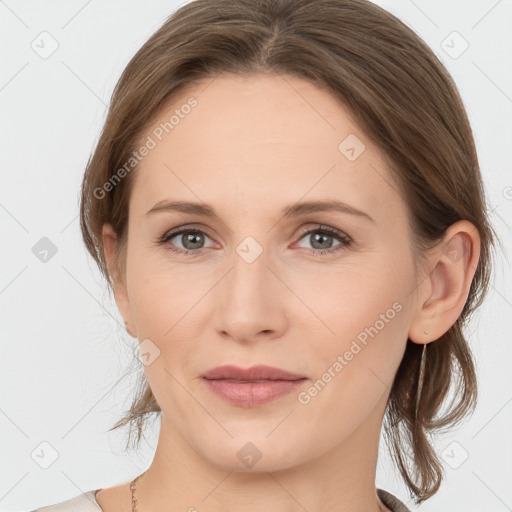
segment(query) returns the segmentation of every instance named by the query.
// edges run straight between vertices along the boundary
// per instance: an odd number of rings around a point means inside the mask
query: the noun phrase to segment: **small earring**
[[[428,334],[431,332],[427,330],[426,331],[425,329],[424,334]]]
[[[415,416],[415,420],[417,420],[418,413],[421,394],[423,386],[425,368],[426,360],[426,354],[427,342],[423,346],[420,364],[420,368],[419,373],[417,389],[416,397]]]

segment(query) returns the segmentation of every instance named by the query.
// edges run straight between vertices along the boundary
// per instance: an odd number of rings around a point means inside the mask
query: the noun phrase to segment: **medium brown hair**
[[[437,429],[455,425],[476,408],[477,382],[473,359],[462,329],[486,294],[490,278],[492,246],[497,238],[488,217],[483,186],[471,126],[453,79],[429,47],[401,21],[383,9],[365,0],[194,0],[174,12],[131,59],[115,87],[105,125],[86,169],[81,190],[80,222],[85,245],[112,286],[102,243],[102,225],[110,222],[119,238],[118,267],[123,276],[126,255],[128,208],[135,168],[104,193],[105,185],[129,159],[149,122],[183,87],[224,72],[245,75],[267,73],[300,77],[328,91],[351,111],[363,132],[382,152],[406,202],[413,235],[411,242],[418,262],[423,262],[426,251],[440,241],[449,226],[463,218],[474,224],[481,238],[481,254],[461,316],[445,334],[428,346],[423,387],[417,420],[415,416],[416,392],[422,346],[409,340],[391,390],[384,421],[386,440],[399,469],[417,504],[432,496],[440,486],[444,470],[428,438]],[[130,424],[130,433],[137,431],[137,446],[148,414],[161,411],[143,373],[131,409],[112,429]],[[442,415],[437,413],[452,389],[457,393]]]

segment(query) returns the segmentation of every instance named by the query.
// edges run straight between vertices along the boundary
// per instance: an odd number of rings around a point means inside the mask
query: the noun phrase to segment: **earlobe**
[[[459,317],[467,300],[472,280],[476,270],[480,253],[480,237],[478,231],[474,225],[468,221],[462,220],[451,225],[447,230],[442,242],[432,255],[430,261],[431,271],[422,283],[418,299],[418,309],[410,327],[409,340],[421,344],[438,339],[449,330]]]
[[[116,259],[118,249],[117,242],[117,235],[111,225],[107,223],[102,227],[102,239],[107,266],[112,279],[114,295],[119,310],[124,319],[125,327],[127,331],[132,337],[137,338],[136,333],[133,327],[132,323],[129,300],[124,276],[120,275],[120,270],[118,267]]]

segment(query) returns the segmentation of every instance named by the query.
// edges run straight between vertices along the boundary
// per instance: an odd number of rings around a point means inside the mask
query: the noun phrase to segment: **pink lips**
[[[263,365],[252,366],[252,367],[245,369],[232,365],[226,365],[214,368],[204,373],[202,377],[209,379],[231,379],[248,381],[251,380],[296,380],[306,378],[302,375],[294,374],[280,369]]]
[[[224,400],[232,405],[248,408],[267,403],[293,391],[303,384],[307,377],[279,369],[262,365],[255,366],[245,369],[230,365],[226,365],[209,370],[201,376],[210,390]]]

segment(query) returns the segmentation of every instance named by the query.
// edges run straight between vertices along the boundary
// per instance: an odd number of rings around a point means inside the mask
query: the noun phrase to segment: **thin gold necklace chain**
[[[136,512],[136,500],[137,502],[135,495],[136,484],[137,480],[145,473],[142,473],[133,480],[131,481],[130,486],[131,493],[132,497],[131,501],[132,505],[132,512]]]
[[[137,481],[145,472],[140,475],[130,482],[130,488],[132,496],[132,512],[137,512],[136,505],[136,500],[137,502],[135,495],[136,483]],[[381,512],[385,512],[381,505],[380,501],[380,499],[378,504]]]

